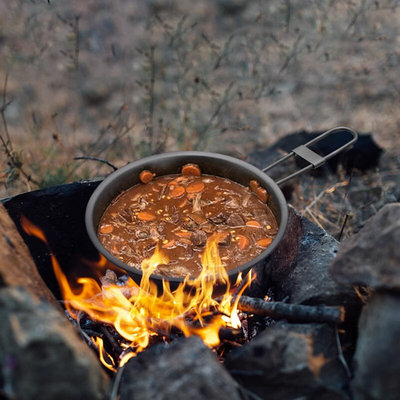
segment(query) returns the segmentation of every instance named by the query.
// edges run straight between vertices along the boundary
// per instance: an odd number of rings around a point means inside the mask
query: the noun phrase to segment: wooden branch
[[[100,162],[105,164],[109,166],[110,166],[115,172],[118,168],[112,164],[108,161],[97,157],[87,156],[78,156],[74,157],[74,160],[90,160]]]
[[[286,319],[293,322],[328,322],[338,324],[344,322],[344,307],[329,307],[320,305],[314,306],[294,304],[290,304],[282,302],[267,302],[262,299],[257,298],[253,298],[246,296],[242,296],[239,301],[238,308],[243,311],[261,316],[267,316],[276,319]]]
[[[42,279],[31,256],[28,248],[22,238],[19,234],[15,225],[2,204],[0,202],[0,286],[21,286],[37,299],[43,299],[55,305],[60,309],[60,307],[52,293]]]

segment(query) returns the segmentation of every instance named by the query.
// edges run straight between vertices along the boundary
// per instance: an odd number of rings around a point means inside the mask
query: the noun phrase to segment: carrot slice
[[[242,250],[246,249],[249,246],[250,242],[248,238],[246,236],[242,235],[237,235],[237,241],[239,249]]]
[[[272,238],[263,238],[259,240],[258,239],[257,244],[262,247],[267,247],[271,244],[272,240]]]
[[[148,170],[144,170],[139,174],[139,178],[141,182],[145,184],[151,181],[153,178],[155,174],[154,174]]]
[[[104,225],[100,227],[99,232],[102,234],[108,234],[112,232],[114,228],[112,225]]]
[[[204,190],[205,184],[202,182],[195,182],[191,183],[187,186],[186,191],[191,194],[196,193],[198,193]]]
[[[246,226],[260,228],[261,226],[261,225],[258,221],[254,220],[251,220],[246,222]]]
[[[166,248],[170,248],[174,246],[175,244],[175,240],[173,239],[164,244],[163,245],[162,247]]]
[[[170,190],[169,195],[173,198],[178,198],[182,196],[185,192],[185,188],[182,186],[178,186],[174,187]]]
[[[258,198],[264,203],[266,203],[268,200],[268,193],[264,188],[260,187],[258,187],[255,192]]]
[[[254,180],[250,180],[249,185],[252,191],[255,192],[256,192],[257,189],[260,185],[258,181]]]
[[[186,206],[188,202],[188,200],[186,196],[178,205],[179,208],[182,208]]]
[[[182,167],[182,171],[181,171],[183,175],[190,175],[199,176],[201,175],[201,171],[198,165],[196,164],[191,163],[187,164]]]
[[[179,231],[175,232],[176,235],[182,238],[187,238],[191,236],[191,232]]]
[[[147,222],[152,221],[156,219],[156,216],[154,214],[144,211],[137,213],[138,220],[139,218],[141,221],[145,221]]]

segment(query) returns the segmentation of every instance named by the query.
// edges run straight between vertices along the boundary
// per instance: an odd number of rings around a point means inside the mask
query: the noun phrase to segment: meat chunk
[[[224,211],[219,212],[219,213],[209,217],[209,220],[215,224],[222,224],[226,221],[227,217],[227,215]]]
[[[227,225],[231,227],[237,227],[245,225],[245,221],[241,214],[233,213],[227,218],[226,223]]]
[[[207,233],[202,230],[195,230],[197,231],[193,232],[191,239],[194,245],[197,246],[203,246],[206,244],[207,240]]]
[[[207,223],[207,219],[203,216],[200,214],[192,213],[188,215],[188,217],[199,225],[203,225],[203,224]]]
[[[219,242],[218,240],[218,245],[227,246],[229,246],[231,242],[231,236],[230,232],[223,232],[221,235]]]

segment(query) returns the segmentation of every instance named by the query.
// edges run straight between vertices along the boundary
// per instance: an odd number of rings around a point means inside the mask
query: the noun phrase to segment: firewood
[[[43,299],[55,305],[59,306],[54,296],[44,282],[36,268],[35,264],[25,243],[18,232],[16,226],[1,203],[0,206],[0,286],[21,286],[37,299]]]
[[[267,316],[276,319],[286,319],[293,322],[328,322],[337,324],[344,321],[344,307],[329,307],[320,305],[314,306],[294,304],[290,304],[282,302],[267,302],[262,299],[257,298],[253,298],[246,296],[242,296],[239,301],[238,308],[243,311],[261,316]]]

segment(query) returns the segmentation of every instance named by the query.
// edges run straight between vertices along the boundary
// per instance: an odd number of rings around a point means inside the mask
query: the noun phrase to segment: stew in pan
[[[268,194],[255,180],[249,182],[249,188],[230,180],[213,175],[203,175],[196,164],[185,164],[180,175],[168,175],[157,177],[150,171],[142,171],[140,177],[141,183],[123,192],[114,199],[101,218],[98,229],[98,237],[103,246],[112,254],[128,265],[140,269],[143,260],[151,256],[157,243],[169,259],[169,263],[157,266],[156,274],[173,277],[197,276],[201,270],[201,256],[208,238],[215,232],[220,232],[219,253],[224,267],[229,271],[251,260],[267,248],[278,231],[278,224],[267,204]]]

